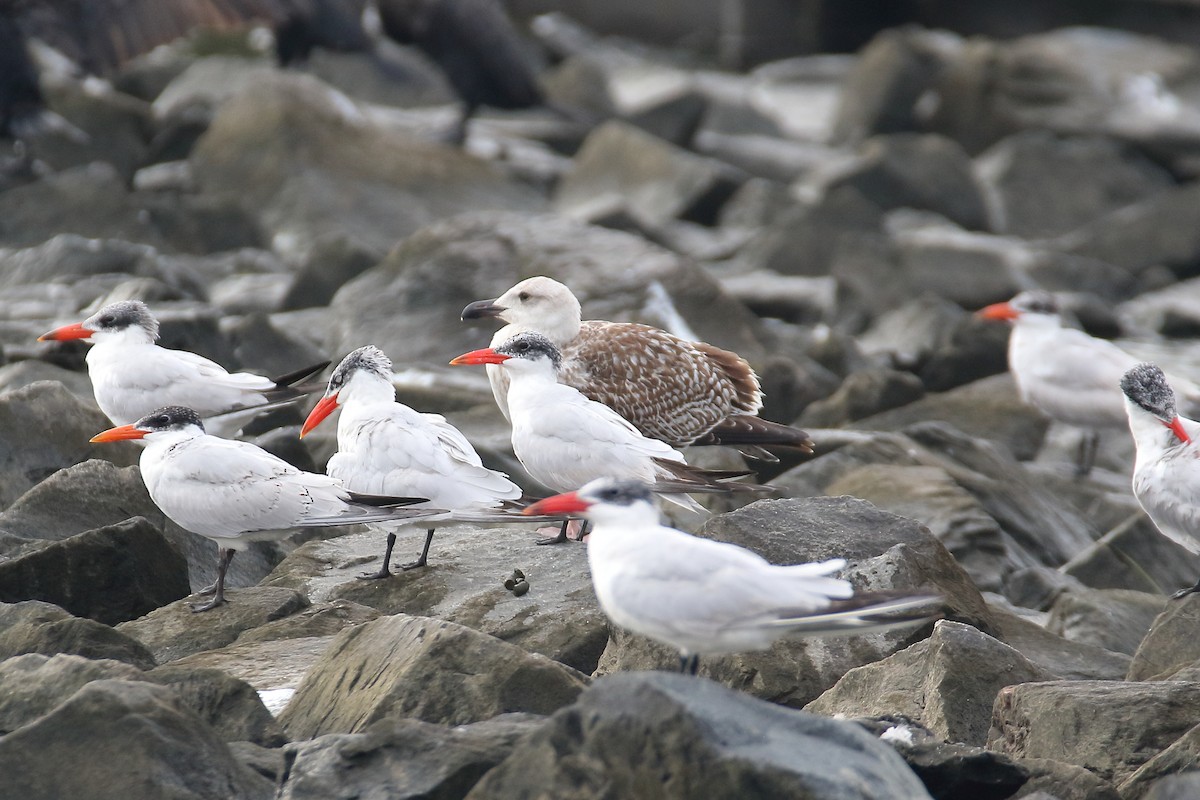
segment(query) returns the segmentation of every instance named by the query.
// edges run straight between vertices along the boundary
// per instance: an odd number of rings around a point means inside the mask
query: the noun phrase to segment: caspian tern
[[[533,503],[525,513],[583,514],[594,525],[587,552],[594,588],[601,607],[615,624],[673,647],[680,652],[680,670],[696,674],[699,656],[765,649],[785,633],[816,636],[865,633],[927,620],[931,613],[904,614],[937,601],[937,596],[856,595],[849,581],[829,576],[846,565],[844,559],[787,566],[773,565],[751,551],[732,544],[699,538],[660,524],[649,484],[600,478],[575,491]]]
[[[813,443],[804,431],[755,417],[763,402],[758,378],[748,363],[736,354],[702,342],[692,342],[645,324],[593,320],[581,321],[581,304],[567,286],[550,278],[541,275],[521,281],[498,298],[471,303],[462,311],[462,320],[494,317],[508,323],[492,337],[492,348],[522,332],[539,332],[563,353],[559,380],[614,410],[646,435],[674,446],[727,444],[740,447],[747,455],[768,460],[776,459],[764,446],[792,447],[811,454]],[[507,383],[503,372],[490,366],[488,370],[493,393],[502,412],[508,418]]]
[[[721,482],[748,473],[705,470],[689,466],[681,453],[660,440],[649,438],[607,405],[589,399],[572,387],[557,381],[556,376],[562,362],[560,352],[544,335],[524,332],[497,347],[473,351],[451,360],[452,365],[499,364],[509,377],[508,400],[514,453],[531,477],[557,493],[577,488],[599,477],[615,477],[655,483],[674,492],[663,497],[695,512],[703,509],[683,492],[723,492],[763,490],[760,486]],[[565,525],[558,538],[551,541],[565,541]]]
[[[276,380],[247,372],[230,373],[214,361],[187,351],[166,349],[157,345],[159,323],[143,302],[122,301],[108,304],[82,322],[64,326],[42,335],[38,340],[82,340],[94,343],[85,357],[97,405],[117,425],[129,424],[168,404],[192,408],[203,418],[214,433],[233,433],[246,420],[246,415],[227,415],[232,411],[244,408],[249,415],[253,407],[271,405],[305,394],[289,385],[314,375],[328,365],[328,361]]]
[[[1137,451],[1132,483],[1134,495],[1160,532],[1192,553],[1200,554],[1200,422],[1180,416],[1177,412],[1174,393],[1161,369],[1154,364],[1142,363],[1125,373],[1119,384],[1124,394],[1129,426],[1134,438]],[[1199,579],[1194,586],[1175,593],[1172,597],[1179,598],[1200,590]]]
[[[131,424],[111,428],[91,438],[92,442],[146,439],[147,444],[140,457],[141,474],[151,498],[167,517],[183,528],[215,541],[219,548],[218,574],[211,602],[193,607],[193,612],[207,611],[225,603],[224,578],[233,555],[253,541],[286,538],[298,527],[326,527],[391,520],[411,519],[443,513],[444,509],[402,509],[393,507],[424,502],[428,498],[367,496],[347,491],[336,478],[302,471],[251,443],[225,439],[205,434],[201,419],[194,410],[178,406],[161,408]]]
[[[348,490],[384,495],[421,495],[429,498],[428,504],[453,511],[497,509],[507,500],[519,499],[522,490],[503,473],[485,467],[466,437],[440,415],[420,413],[396,401],[391,360],[377,348],[369,344],[348,354],[333,372],[325,394],[306,419],[300,435],[305,436],[338,407],[342,408],[337,430],[338,451],[328,462],[327,474],[340,480]],[[437,519],[429,518],[423,550],[418,560],[400,566],[404,570],[425,566]],[[389,563],[397,535],[389,530],[383,564],[378,572],[360,577],[369,579],[389,577]]]
[[[1063,326],[1057,301],[1049,292],[1026,290],[1007,302],[990,305],[977,312],[981,318],[1013,322],[1013,330],[1008,343],[1009,367],[1022,399],[1056,420],[1084,429],[1088,432],[1081,444],[1076,471],[1081,476],[1089,473],[1095,458],[1100,428],[1123,428],[1127,423],[1119,387],[1122,375],[1138,363],[1137,359],[1111,342],[1093,337],[1083,331]],[[1188,390],[1200,398],[1200,388],[1190,383]]]

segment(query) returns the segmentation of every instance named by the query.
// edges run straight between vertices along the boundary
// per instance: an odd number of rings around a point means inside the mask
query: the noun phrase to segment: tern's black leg
[[[465,104],[461,114],[456,122],[454,127],[447,133],[445,138],[446,142],[461,148],[467,143],[469,123],[479,107],[472,104]]]
[[[1087,430],[1079,446],[1075,473],[1077,477],[1085,477],[1090,473],[1094,465],[1099,443],[1100,433],[1095,430]]]
[[[228,548],[220,548],[219,554],[217,579],[214,586],[213,598],[209,602],[192,606],[193,614],[211,610],[227,603],[224,594],[224,584],[227,570],[236,551]]]
[[[417,560],[400,565],[400,569],[406,571],[421,567],[426,566],[430,546],[436,529],[430,528],[427,532],[423,549],[421,554]]]
[[[699,659],[698,654],[687,655],[681,654],[679,660],[680,673],[685,674],[696,675],[698,671]]]
[[[567,534],[568,527],[571,520],[568,519],[563,521],[558,536],[542,538],[536,540],[536,544],[541,545],[551,545],[564,543],[568,541]]]
[[[379,570],[374,573],[365,573],[356,577],[361,580],[375,580],[387,578],[392,575],[389,566],[396,539],[395,533],[389,532],[387,535],[387,542],[382,564]]]
[[[1182,589],[1172,595],[1172,599],[1181,599],[1190,594],[1200,592],[1200,579],[1194,586]]]
[[[582,542],[586,536],[590,533],[591,527],[591,522],[588,520],[584,520],[576,536],[576,541]]]

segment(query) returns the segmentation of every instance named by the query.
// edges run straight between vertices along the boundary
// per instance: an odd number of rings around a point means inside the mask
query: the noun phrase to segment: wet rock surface
[[[752,797],[1190,798],[1197,795],[1197,598],[1167,599],[1200,576],[1200,558],[1159,534],[1130,491],[1134,444],[1125,428],[1104,431],[1092,473],[1076,477],[1072,463],[1083,434],[1024,403],[1007,368],[1008,328],[973,313],[1026,288],[1055,291],[1068,323],[1187,377],[1200,375],[1199,337],[1200,13],[1185,4],[1051,2],[1003,13],[982,2],[888,4],[887,12],[826,2],[776,3],[585,4],[570,0],[555,14],[516,22],[553,109],[479,113],[462,148],[446,143],[457,100],[439,68],[414,49],[382,41],[374,54],[313,51],[305,65],[284,71],[243,43],[178,42],[116,70],[109,89],[43,65],[45,103],[83,135],[45,129],[0,145],[0,796],[27,798]],[[419,410],[447,415],[484,457],[535,495],[545,492],[522,472],[482,371],[445,363],[489,342],[495,322],[463,324],[460,309],[536,274],[567,283],[587,317],[646,323],[739,352],[762,377],[765,418],[807,428],[816,453],[747,463],[776,494],[743,498],[680,525],[783,564],[841,557],[856,591],[937,592],[941,618],[912,628],[836,638],[783,638],[766,650],[701,657],[697,680],[670,675],[679,654],[610,623],[592,589],[586,544],[536,548],[533,524],[459,524],[437,529],[427,567],[368,582],[385,546],[380,530],[304,531],[239,552],[228,573],[230,605],[193,615],[190,595],[215,579],[216,544],[171,524],[145,492],[135,443],[88,444],[110,422],[96,409],[82,342],[36,342],[37,336],[123,298],[147,302],[161,322],[160,345],[193,351],[232,369],[278,376],[373,342],[393,358],[398,398]],[[321,471],[336,446],[336,421],[297,439],[310,399],[253,420],[242,435],[301,468]],[[692,448],[688,461],[736,470],[741,457]],[[416,555],[424,531],[401,530],[396,561]],[[525,572],[530,591],[517,597],[502,585],[515,568]]]

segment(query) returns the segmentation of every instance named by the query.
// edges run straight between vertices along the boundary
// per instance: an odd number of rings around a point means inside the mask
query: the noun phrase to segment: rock
[[[283,308],[289,310],[328,305],[339,288],[347,282],[381,261],[386,255],[386,251],[369,247],[364,243],[344,234],[335,233],[316,241],[308,255],[295,274],[295,280],[283,300]]]
[[[1036,800],[1040,797],[1056,800],[1119,800],[1120,796],[1114,786],[1083,767],[1043,758],[1024,758],[1016,761],[1029,775],[1027,782],[1014,797],[1026,800]]]
[[[144,645],[131,637],[98,622],[74,617],[56,606],[38,601],[27,601],[13,604],[0,604],[0,660],[27,653],[53,655],[61,653],[77,655],[88,659],[109,659],[126,663],[142,669],[149,669],[155,666],[154,657]]]
[[[834,141],[860,141],[873,134],[906,131],[919,127],[916,111],[918,101],[931,85],[943,59],[940,51],[945,50],[950,37],[914,27],[883,31],[863,49],[843,85],[833,136]]]
[[[279,713],[291,699],[305,674],[317,663],[335,637],[331,634],[322,636],[305,636],[282,639],[236,641],[232,644],[195,653],[173,661],[169,666],[176,667],[183,672],[215,670],[250,685],[256,690],[261,701],[271,713]]]
[[[925,395],[924,388],[919,378],[908,372],[877,368],[852,373],[831,396],[811,403],[800,417],[798,424],[804,427],[840,427],[850,422],[914,402]]]
[[[226,742],[247,741],[266,746],[279,746],[285,742],[281,729],[252,686],[244,681],[212,668],[182,667],[169,663],[145,673],[145,679],[173,689],[181,703],[203,720]]]
[[[1063,566],[1063,572],[1078,579],[1088,586],[1099,589],[1127,589],[1142,592],[1169,594],[1180,588],[1193,585],[1200,574],[1200,558],[1161,534],[1140,508],[1134,508],[1126,519],[1114,526],[1093,544],[1080,551]]]
[[[32,653],[10,657],[0,663],[0,685],[4,685],[4,692],[0,696],[0,737],[48,713],[86,684],[100,679],[143,680],[144,673],[135,667],[119,661],[103,659],[90,659],[75,655],[60,654],[52,657]]]
[[[893,279],[909,297],[929,292],[968,308],[977,308],[1012,297],[1029,283],[1023,270],[1037,252],[1022,240],[963,230],[940,218],[896,210],[886,220],[896,248],[896,271]],[[880,303],[880,297],[865,293],[871,308],[889,309],[895,304]]]
[[[1164,600],[1161,596],[1126,590],[1101,590],[1068,591],[1059,595],[1051,608],[1046,627],[1050,632],[1059,634],[1070,640],[1097,645],[1111,651],[1133,655],[1157,616],[1163,610]]]
[[[935,624],[932,636],[880,661],[850,670],[830,689],[806,706],[805,710],[825,715],[868,716],[883,714],[899,714],[922,724],[943,740],[981,746],[986,743],[993,701],[1002,687],[1019,683],[1052,680],[1056,677],[1028,660],[1017,651],[967,625],[943,620]]]
[[[43,93],[47,108],[60,115],[86,135],[84,139],[76,139],[54,130],[43,130],[25,139],[32,156],[56,170],[60,170],[101,160],[111,164],[127,181],[147,159],[150,122],[149,106],[144,102],[112,90],[102,92],[90,91],[82,82],[50,81]]]
[[[871,503],[881,509],[919,522],[938,538],[981,590],[998,591],[1014,567],[1014,544],[974,496],[956,482],[946,470],[940,467],[881,464],[869,464],[845,473],[824,488],[826,494],[854,496]]]
[[[968,229],[985,230],[992,229],[982,188],[974,174],[970,159],[957,143],[944,137],[930,134],[896,133],[871,138],[861,148],[854,162],[826,180],[826,188],[850,186],[882,209],[906,208],[933,211]]]
[[[1145,796],[1145,800],[1186,800],[1195,796],[1200,789],[1200,773],[1194,770],[1183,774],[1166,776],[1156,783]]]
[[[183,600],[161,607],[142,617],[119,625],[117,630],[142,642],[152,651],[158,663],[167,663],[191,654],[220,647],[232,642],[244,631],[296,612],[307,606],[308,602],[296,592],[280,587],[261,586],[240,590],[227,591],[228,604],[200,615],[193,615],[190,600]]]
[[[773,211],[777,215],[759,230],[740,255],[749,266],[785,275],[828,276],[844,251],[855,245],[869,246],[883,241],[883,211],[853,187],[840,187],[824,193],[814,201]]]
[[[1144,764],[1119,786],[1122,797],[1130,798],[1143,797],[1154,797],[1156,792],[1161,793],[1165,790],[1157,788],[1169,781],[1169,776],[1178,775],[1189,770],[1195,770],[1200,758],[1200,726],[1195,726],[1168,747],[1157,754]],[[1182,793],[1175,795],[1182,799],[1193,795],[1195,791],[1191,793]],[[1200,782],[1191,787],[1200,789]],[[1200,773],[1192,773],[1200,777]]]
[[[546,275],[566,283],[582,302],[584,318],[630,320],[655,325],[735,351],[753,363],[764,354],[757,317],[723,293],[716,282],[695,265],[636,236],[567,220],[559,216],[525,216],[514,214],[469,214],[429,226],[406,239],[385,261],[342,286],[331,305],[336,327],[327,351],[348,352],[367,340],[396,357],[413,362],[444,363],[454,356],[479,347],[490,338],[493,328],[464,325],[455,313],[471,301],[497,297],[518,281],[534,275]],[[681,319],[689,331],[678,328]]]
[[[1044,130],[1036,129],[1018,133],[999,142],[980,156],[977,163],[981,179],[986,183],[997,206],[997,232],[1030,238],[1051,237],[1064,234],[1118,209],[1149,198],[1173,184],[1170,174],[1137,150],[1110,138],[1093,136],[1059,136]]]
[[[641,225],[653,230],[676,218],[713,225],[722,204],[734,193],[742,178],[735,171],[719,162],[697,156],[624,123],[612,121],[603,124],[588,136],[576,157],[573,168],[558,186],[554,203],[556,211],[577,220],[597,221],[618,211],[628,214]]]
[[[1070,641],[1047,631],[1042,626],[996,606],[988,605],[996,624],[1001,640],[1018,651],[1028,660],[1051,673],[1068,680],[1123,680],[1132,659],[1125,655],[1106,650],[1097,646]]]
[[[93,402],[93,392],[90,380],[86,374],[66,369],[60,366],[39,360],[23,360],[0,367],[0,394],[9,392],[38,381],[53,381],[63,384],[72,395],[85,404]]]
[[[187,562],[156,528],[143,518],[135,517],[124,522],[99,528],[75,535],[28,554],[0,562],[0,602],[40,600],[58,605],[73,615],[89,618],[110,625],[136,618],[189,593]]]
[[[843,798],[928,798],[923,786],[891,748],[851,723],[826,719],[762,702],[705,680],[679,675],[640,673],[606,677],[582,694],[576,703],[555,713],[544,726],[518,743],[508,759],[485,775],[466,797],[475,800],[520,796],[574,798],[605,796],[632,798],[748,797]]]
[[[6,508],[30,488],[59,469],[82,462],[95,453],[96,446],[89,444],[89,438],[112,425],[99,410],[76,399],[62,385],[51,382],[38,382],[0,396],[0,440],[9,444],[0,455],[0,508]],[[121,467],[136,462],[140,449],[135,445],[123,443],[104,447],[105,456]]]
[[[1200,595],[1190,594],[1180,600],[1164,600],[1165,607],[1153,621],[1133,656],[1127,679],[1132,681],[1167,680],[1182,668],[1200,660],[1200,642],[1193,634],[1197,621],[1200,617]]]
[[[251,83],[223,104],[190,159],[199,185],[208,192],[233,192],[254,211],[279,248],[302,257],[322,238],[337,233],[349,235],[371,247],[384,249],[433,220],[474,209],[538,210],[544,204],[534,192],[504,178],[495,170],[457,150],[392,132],[368,121],[346,97],[306,76],[273,72]]]
[[[492,526],[459,525],[438,529],[432,544],[428,568],[401,573],[383,581],[359,581],[356,576],[377,565],[383,546],[381,532],[350,533],[334,540],[309,542],[297,549],[265,580],[268,585],[287,586],[307,595],[315,604],[331,601],[371,607],[384,614],[404,614],[435,617],[470,627],[589,674],[594,671],[608,641],[608,623],[594,596],[585,548],[534,547],[531,527],[514,524]],[[514,567],[526,573],[532,589],[520,598],[504,590],[502,583]],[[397,547],[397,559],[407,552],[417,553],[424,538],[423,530],[401,531]]]
[[[230,322],[222,327],[222,332],[229,337],[235,357],[245,370],[273,377],[279,377],[328,360],[324,354],[301,336],[293,335],[275,325],[266,313],[251,313]],[[323,377],[319,374],[309,382],[320,383]]]
[[[113,273],[135,273],[154,261],[157,254],[154,248],[117,239],[91,239],[71,233],[59,233],[46,240],[21,248],[0,251],[0,286],[7,288],[23,285],[39,284],[71,277],[76,279]]]
[[[316,603],[287,616],[244,631],[237,638],[237,643],[261,642],[308,637],[331,636],[346,627],[370,621],[382,615],[378,610],[342,598],[328,602]]]
[[[1195,725],[1194,706],[1200,699],[1200,683],[1162,682],[1053,681],[1008,687],[1000,692],[993,710],[993,722],[988,747],[1019,758],[1027,756],[1043,757],[1084,767],[1104,779],[1120,784],[1155,754],[1164,749]]]
[[[1158,265],[1184,269],[1200,256],[1200,235],[1196,231],[1200,185],[1188,184],[1165,190],[1145,200],[1115,211],[1060,237],[1054,244],[1067,252],[1103,261],[1124,268],[1137,276]]]
[[[521,712],[547,714],[573,701],[586,684],[586,677],[562,665],[457,624],[427,618],[396,615],[375,620],[340,632],[318,663],[307,674],[280,720],[290,736],[299,740],[327,733],[356,733],[378,720],[406,718],[457,725],[480,721],[502,713]]]
[[[288,748],[294,758],[278,797],[282,800],[349,800],[382,794],[390,798],[463,797],[486,772],[506,758],[520,738],[539,727],[542,718],[519,714],[508,714],[472,724],[449,727],[408,719],[379,721],[362,733],[326,735]]]
[[[272,787],[267,781],[238,764],[215,732],[179,701],[171,690],[141,681],[99,680],[87,684],[53,711],[0,739],[0,770],[7,776],[5,791],[13,796],[34,800],[69,797],[119,798],[164,796],[165,787],[173,787],[172,796],[218,800],[269,799]]]

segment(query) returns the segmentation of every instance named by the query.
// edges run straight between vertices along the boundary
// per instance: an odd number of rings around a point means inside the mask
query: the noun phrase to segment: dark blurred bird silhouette
[[[105,76],[137,56],[199,28],[230,30],[263,23],[274,29],[278,59],[285,65],[306,59],[315,47],[344,51],[372,51],[374,43],[362,23],[369,0],[0,0],[0,135],[21,137],[47,118],[37,76],[26,45],[36,38],[66,55],[87,72]],[[464,111],[451,137],[461,145],[471,116],[482,106],[511,109],[543,105],[543,98],[515,30],[497,0],[374,0],[384,34],[400,43],[416,46],[438,64],[463,101]]]

